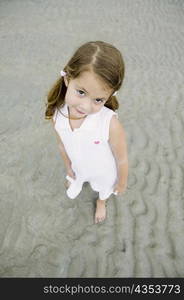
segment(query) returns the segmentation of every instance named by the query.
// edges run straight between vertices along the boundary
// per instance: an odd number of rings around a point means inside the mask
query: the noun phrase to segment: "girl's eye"
[[[80,95],[84,95],[84,92],[81,90],[77,90],[77,93]]]
[[[103,101],[103,99],[96,99],[97,103],[102,103]]]
[[[79,95],[81,96],[85,95],[85,92],[81,90],[76,90]],[[102,99],[95,99],[96,103],[102,103],[105,101]]]

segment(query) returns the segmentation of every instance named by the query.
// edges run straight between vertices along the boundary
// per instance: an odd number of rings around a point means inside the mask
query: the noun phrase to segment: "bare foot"
[[[101,222],[105,220],[106,216],[106,200],[103,200],[97,199],[96,204],[95,220],[95,224]]]

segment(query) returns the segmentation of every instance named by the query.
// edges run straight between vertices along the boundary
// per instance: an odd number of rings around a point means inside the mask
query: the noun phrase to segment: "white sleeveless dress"
[[[99,112],[87,116],[80,127],[72,130],[68,118],[64,117],[60,112],[68,116],[68,107],[66,102],[63,107],[58,110],[56,108],[53,118],[55,122],[55,129],[61,138],[68,156],[70,159],[72,164],[71,166],[76,176],[75,180],[69,176],[65,176],[71,183],[70,187],[67,190],[67,194],[69,198],[73,199],[78,196],[81,191],[84,182],[89,182],[93,190],[99,192],[99,198],[103,200],[107,199],[113,192],[115,184],[117,180],[117,169],[115,159],[113,155],[108,141],[109,137],[109,129],[110,121],[113,115],[118,117],[117,113],[107,107],[103,106]]]

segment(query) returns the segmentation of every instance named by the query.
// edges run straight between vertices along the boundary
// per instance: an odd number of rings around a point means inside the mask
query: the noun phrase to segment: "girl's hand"
[[[67,175],[74,179],[76,179],[76,177],[75,172],[71,169],[73,168],[68,168],[67,171]]]
[[[119,183],[117,183],[116,185],[115,183],[114,190],[113,191],[115,195],[121,195],[125,192],[127,185],[125,184],[123,185]]]

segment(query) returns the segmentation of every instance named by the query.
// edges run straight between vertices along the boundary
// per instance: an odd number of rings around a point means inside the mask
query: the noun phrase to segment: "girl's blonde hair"
[[[87,71],[92,71],[96,74],[106,83],[109,88],[113,89],[112,95],[116,91],[120,89],[124,78],[125,67],[123,59],[120,51],[112,45],[108,43],[101,41],[92,41],[84,44],[77,50],[67,64],[63,69],[67,74],[67,78],[68,80],[77,78],[82,72]],[[64,103],[65,96],[67,88],[66,88],[63,77],[60,77],[55,83],[49,92],[48,91],[47,99],[45,115],[45,119],[51,119],[54,113],[56,108],[60,108]],[[115,96],[111,95],[108,100],[105,104],[105,106],[113,110],[113,111],[119,108],[119,104]]]

